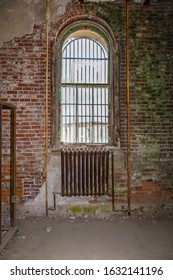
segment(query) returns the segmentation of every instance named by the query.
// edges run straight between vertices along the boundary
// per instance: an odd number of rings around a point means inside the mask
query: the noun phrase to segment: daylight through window
[[[72,37],[65,41],[62,51],[62,62],[61,85],[61,141],[65,143],[108,143],[108,113],[109,99],[108,58],[108,54],[105,48],[97,39],[85,37],[72,38]]]

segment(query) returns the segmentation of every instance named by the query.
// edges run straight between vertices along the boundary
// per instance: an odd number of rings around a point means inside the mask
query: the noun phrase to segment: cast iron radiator
[[[107,195],[112,196],[113,209],[114,207],[114,159],[113,152],[107,148],[93,149],[95,148],[63,148],[61,151],[61,196],[102,196]]]

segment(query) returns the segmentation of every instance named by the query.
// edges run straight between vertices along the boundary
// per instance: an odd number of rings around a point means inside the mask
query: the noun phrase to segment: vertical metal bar
[[[104,97],[105,101],[105,127],[104,125],[105,129],[105,142],[108,142],[106,140],[107,136],[106,129],[107,117],[106,119],[107,113],[106,112],[107,110],[106,109],[108,105],[107,104],[107,100],[106,99],[107,95],[107,91],[104,87],[104,91],[105,99]]]
[[[74,93],[73,92],[73,86],[70,91],[70,88],[68,88],[69,95],[68,97],[69,101],[68,102],[69,106],[68,104],[69,108],[69,141],[71,144],[72,140],[72,107],[73,109],[71,102],[71,97]],[[70,93],[71,91],[71,95]]]
[[[82,153],[82,195],[85,195],[85,150],[83,149],[81,153]]]
[[[72,155],[72,150],[69,150],[69,158],[70,172],[70,195],[71,195],[75,194],[73,193],[72,184],[72,171],[73,173],[72,166],[73,168],[72,163],[72,159],[73,153]]]
[[[94,116],[94,88],[92,85],[92,143],[95,143],[95,134],[94,121],[95,117]]]
[[[98,115],[99,109],[98,111],[99,104],[98,106],[99,102],[98,98],[99,100],[98,95],[98,86],[97,88],[97,143],[99,143],[99,128],[98,119]],[[95,66],[96,70],[96,76],[97,74],[96,79],[96,83],[98,83],[98,45],[97,43],[96,50],[96,60],[97,58],[96,63],[96,68]]]
[[[89,87],[89,142],[92,143],[92,127],[91,123],[92,125],[91,118],[92,118],[91,113],[91,98],[90,100],[91,94],[91,90]]]
[[[98,86],[96,90],[97,98],[97,144],[99,141],[99,131],[98,118],[98,102],[99,104],[98,99]]]
[[[66,171],[66,175],[65,173],[66,177],[66,190],[65,194],[68,195],[69,194],[68,187],[68,176],[69,170],[68,159],[69,161],[68,156],[68,151],[67,149],[65,153],[65,157]]]
[[[109,150],[107,150],[106,153],[106,192],[108,195],[109,191]]]
[[[90,195],[93,195],[93,156],[94,158],[93,154],[93,150],[91,150],[90,153]]]
[[[2,107],[0,104],[0,243],[1,245],[1,240],[2,236],[1,232],[2,228]]]
[[[49,121],[49,107],[48,109],[49,104],[49,100],[48,95],[49,87],[48,82],[49,84],[49,29],[50,15],[49,4],[49,0],[46,0],[46,87],[45,106],[45,175],[46,179],[45,190],[45,201],[46,215],[48,218],[48,139]]]
[[[103,88],[101,88],[100,91],[100,97],[101,103],[100,101],[101,107],[101,142],[106,142],[104,141],[103,140],[103,107],[102,96],[102,92]]]
[[[114,212],[115,208],[115,197],[114,182],[114,156],[113,151],[111,155],[112,165],[112,209]]]
[[[74,148],[74,195],[78,194],[77,193],[76,188],[76,184],[77,182],[76,183],[77,176],[77,172],[76,163],[77,165],[76,160],[76,151]]]
[[[81,163],[80,154],[80,150],[78,150],[78,195],[81,195]]]
[[[105,194],[106,193],[105,184],[105,149],[103,149],[102,152],[102,185],[103,193]]]
[[[89,167],[88,163],[89,157],[89,150],[86,150],[86,195],[89,195]]]
[[[64,189],[65,187],[65,183],[64,180],[65,182],[64,170],[65,166],[64,168],[64,149],[62,149],[61,152],[61,191],[62,195],[65,195]]]
[[[127,108],[127,183],[128,201],[128,215],[131,215],[131,187],[130,168],[131,170],[130,161],[131,152],[130,149],[130,70],[129,51],[129,11],[128,0],[126,0],[126,8],[125,6],[126,14],[126,90]]]
[[[98,150],[98,190],[97,194],[101,195],[102,191],[101,193],[101,167],[102,169],[101,162],[101,152],[102,151]]]
[[[82,44],[82,39],[80,39],[80,59],[81,57],[82,58]],[[82,82],[82,78],[83,70],[82,72],[82,67],[81,65],[80,74],[80,83]],[[81,58],[81,61],[82,63],[82,61],[83,60]]]
[[[65,136],[65,137],[64,141],[68,142],[67,135],[67,88],[65,85],[64,98],[65,98],[64,105],[65,109],[64,107],[65,113],[65,118],[63,118],[64,120],[64,124],[65,132],[64,130]]]
[[[95,83],[95,76],[94,73],[95,75],[94,68],[94,63],[95,51],[94,47],[95,47],[94,43],[92,40],[93,46],[93,66],[92,64],[93,68],[92,66],[93,79],[93,83]]]
[[[97,193],[97,150],[94,150],[94,195],[98,194]]]
[[[16,201],[12,201],[12,197],[15,197],[16,189],[16,109],[12,108],[14,109],[11,109],[11,135],[10,139],[11,145],[10,144],[11,149],[10,154],[11,152],[10,159],[11,172],[10,181],[10,214],[11,226],[14,227],[16,223],[15,202]]]
[[[79,113],[78,110],[78,88],[76,84],[76,143],[78,143],[79,136],[78,135],[78,121],[79,123],[78,117]]]

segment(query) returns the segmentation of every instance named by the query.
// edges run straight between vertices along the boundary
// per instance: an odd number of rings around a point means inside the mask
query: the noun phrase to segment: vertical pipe
[[[46,217],[48,217],[48,73],[48,68],[49,50],[49,44],[48,46],[49,40],[48,36],[49,28],[50,15],[49,4],[49,0],[45,0],[46,2],[46,95],[45,100],[46,106],[45,126],[45,147],[45,174],[46,180],[45,195]]]
[[[106,191],[108,195],[109,192],[109,150],[107,150],[106,153]]]
[[[77,179],[77,174],[76,161],[76,151],[74,148],[74,195],[76,195],[77,194],[76,189],[76,185],[77,181],[76,183]]]
[[[97,176],[98,172],[97,163],[97,150],[95,149],[93,153],[94,155],[94,193],[95,197],[97,194]]]
[[[89,150],[86,150],[86,195],[89,195],[89,168],[88,164]]]
[[[12,201],[12,196],[14,199],[16,192],[16,110],[17,109],[13,108],[11,110],[11,148],[11,159],[10,157],[11,164],[10,162],[11,167],[10,186],[10,218],[11,226],[14,227],[16,223],[15,206],[15,200]]]
[[[91,148],[90,155],[90,195],[93,195],[93,151]]]
[[[1,243],[1,236],[2,238],[1,234],[2,220],[2,107],[0,104],[0,245]]]
[[[61,153],[61,190],[63,196],[64,194],[64,185],[65,187],[64,180],[64,151],[62,148]]]
[[[78,192],[77,190],[78,195],[81,195],[81,167],[80,152],[80,148],[78,151]]]
[[[105,149],[103,149],[102,152],[102,187],[104,195],[105,195],[106,191],[105,186]]]
[[[72,166],[72,161],[73,153],[71,149],[69,152],[70,157],[69,161],[70,167],[70,195],[73,195],[74,194],[72,186],[72,172],[73,174],[72,168],[73,164]]]
[[[114,183],[114,156],[113,151],[111,155],[112,165],[112,209],[114,212],[115,208],[115,203],[114,200],[115,202],[115,198]]]
[[[65,195],[68,195],[69,194],[68,185],[68,177],[69,173],[68,175],[69,171],[69,163],[68,165],[69,161],[69,158],[68,160],[69,154],[69,153],[67,149],[66,150],[65,155],[65,159],[66,171],[65,176],[66,174],[66,188]]]
[[[83,149],[81,153],[82,153],[82,174],[81,178],[82,182],[82,195],[85,195],[85,150]]]
[[[101,195],[102,194],[101,187],[101,166],[102,168],[101,161],[101,152],[102,151],[98,150],[98,190],[97,194]]]
[[[127,108],[127,183],[128,201],[128,215],[131,215],[131,194],[130,175],[130,73],[129,66],[130,68],[129,59],[129,11],[128,0],[126,0],[126,9],[125,7],[126,13],[126,90]]]

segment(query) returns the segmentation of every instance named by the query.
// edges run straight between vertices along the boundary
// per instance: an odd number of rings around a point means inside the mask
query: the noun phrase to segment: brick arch
[[[71,10],[74,12],[70,13],[68,8],[66,13],[56,26],[57,30],[54,34],[53,47],[53,71],[54,71],[53,75],[54,79],[53,84],[54,92],[53,90],[54,102],[55,105],[56,101],[56,93],[57,89],[56,74],[58,75],[58,70],[57,66],[60,62],[57,57],[57,53],[61,46],[61,43],[64,39],[64,37],[71,33],[76,29],[79,29],[81,25],[93,28],[97,33],[102,35],[107,42],[110,48],[111,57],[110,61],[111,61],[110,67],[111,71],[112,95],[112,103],[113,113],[110,120],[112,129],[111,133],[114,145],[119,145],[119,137],[120,139],[119,130],[119,80],[118,76],[119,70],[119,50],[118,43],[115,38],[114,33],[109,25],[101,18],[97,16],[87,14],[82,4],[78,4],[73,6],[80,8],[80,15],[79,12],[75,15],[72,13],[76,12],[71,8]],[[56,106],[54,106],[53,111],[54,120],[52,122],[54,125],[53,132],[54,130],[53,140],[53,144],[57,146],[57,133],[56,128],[58,119],[56,111]]]

